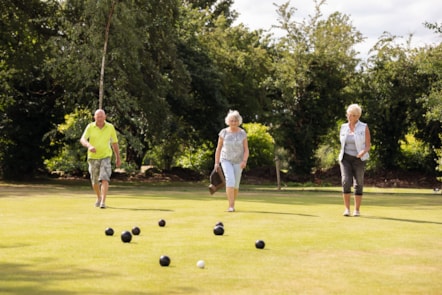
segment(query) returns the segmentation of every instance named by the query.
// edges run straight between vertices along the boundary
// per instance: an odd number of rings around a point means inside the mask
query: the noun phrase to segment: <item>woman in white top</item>
[[[246,132],[241,128],[239,127],[242,123],[242,118],[237,110],[230,110],[225,118],[225,122],[229,127],[222,129],[219,133],[218,142],[215,154],[215,169],[218,170],[220,165],[221,165],[225,178],[226,184],[226,193],[229,205],[228,212],[235,212],[235,201],[238,195],[242,171],[246,167],[249,154],[247,136]]]
[[[350,205],[351,187],[354,182],[354,202],[355,208],[352,216],[360,216],[360,209],[363,192],[365,162],[369,157],[368,153],[370,149],[371,143],[370,131],[366,123],[359,121],[362,111],[359,105],[353,104],[347,108],[347,118],[348,122],[341,125],[340,133],[341,151],[340,149],[339,159],[342,182],[342,190],[345,209],[343,216],[350,216]]]

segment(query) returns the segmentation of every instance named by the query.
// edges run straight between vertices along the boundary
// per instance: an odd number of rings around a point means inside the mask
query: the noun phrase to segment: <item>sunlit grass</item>
[[[222,192],[210,197],[206,184],[183,185],[150,185],[113,183],[108,201],[109,208],[102,210],[93,207],[94,198],[87,182],[74,185],[56,182],[47,184],[19,185],[0,184],[0,215],[2,226],[0,233],[0,294],[340,294],[347,293],[370,294],[439,294],[442,289],[440,274],[442,267],[442,196],[429,190],[395,190],[368,188],[364,200],[360,218],[342,217],[342,204],[338,188],[301,188],[285,187],[280,191],[268,186],[244,186],[237,204],[237,213],[226,213],[227,203]],[[120,241],[120,233],[138,225],[142,232],[128,244]],[[213,225],[221,220],[226,228],[222,237],[213,235]],[[169,255],[172,261],[170,267],[161,267],[158,262],[160,255]],[[253,245],[258,238],[266,242],[265,249],[259,250]],[[111,237],[105,236],[104,229],[111,226],[117,233]],[[206,269],[198,269],[195,263],[201,259],[206,261]],[[167,223],[165,227],[159,227],[157,223],[162,217]]]

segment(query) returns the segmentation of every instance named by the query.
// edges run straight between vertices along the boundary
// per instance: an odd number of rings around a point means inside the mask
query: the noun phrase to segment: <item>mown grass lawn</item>
[[[395,190],[367,188],[360,217],[342,217],[343,208],[339,188],[285,188],[280,191],[268,186],[243,186],[235,213],[226,213],[227,203],[223,193],[209,194],[205,184],[159,185],[112,183],[106,210],[95,208],[93,195],[88,182],[53,182],[43,184],[0,184],[0,294],[344,294],[442,294],[442,196],[429,190]],[[131,230],[135,225],[141,229],[141,234],[133,237],[131,243],[122,243],[120,233],[124,230]],[[223,236],[215,236],[212,229],[218,221],[224,222],[225,232]],[[168,255],[171,259],[170,267],[160,267],[159,260],[160,255]],[[257,239],[265,240],[266,248],[258,251],[254,245]],[[106,236],[104,232],[108,226],[115,230],[115,236]],[[207,266],[202,270],[195,265],[198,260],[204,260]],[[158,227],[158,219],[166,219],[166,227]]]

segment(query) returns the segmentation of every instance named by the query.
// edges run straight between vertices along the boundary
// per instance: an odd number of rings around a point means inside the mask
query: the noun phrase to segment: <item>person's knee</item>
[[[351,186],[347,185],[343,185],[342,188],[342,193],[346,194],[350,194],[351,192]]]
[[[235,178],[233,174],[229,172],[227,173],[225,173],[226,188],[227,187],[234,187],[235,185]]]
[[[343,188],[343,192],[346,193],[351,192],[351,189],[352,183],[351,179],[345,178],[343,178],[341,183]]]
[[[356,185],[355,188],[355,195],[358,196],[362,196],[363,194],[363,186],[361,185]]]
[[[229,173],[228,180],[226,177],[226,185],[228,185],[228,186],[233,188],[234,186],[235,188],[236,182],[236,181],[234,173]]]
[[[357,195],[362,195],[363,191],[363,177],[358,177],[356,180],[354,188],[356,196]]]

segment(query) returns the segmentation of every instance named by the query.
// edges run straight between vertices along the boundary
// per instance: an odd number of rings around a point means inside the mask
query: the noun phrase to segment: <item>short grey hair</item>
[[[352,104],[350,105],[349,105],[347,109],[347,113],[349,113],[357,116],[360,117],[362,113],[362,111],[361,107],[357,104]]]
[[[229,110],[229,111],[226,117],[225,118],[225,124],[228,125],[229,125],[229,121],[232,117],[233,118],[237,120],[238,120],[240,126],[243,122],[243,120],[241,116],[237,110]]]

